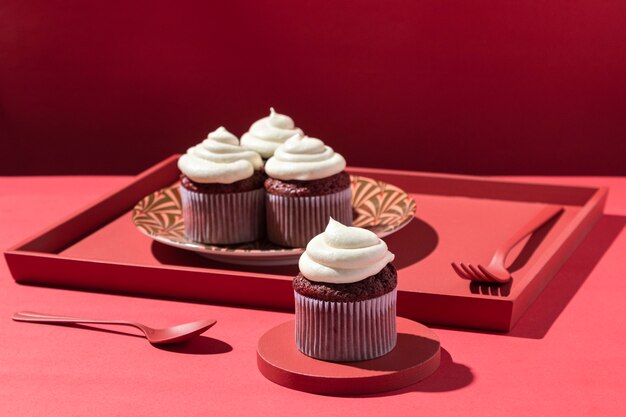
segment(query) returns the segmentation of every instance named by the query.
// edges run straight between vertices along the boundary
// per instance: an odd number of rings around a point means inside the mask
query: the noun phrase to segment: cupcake
[[[270,108],[270,115],[255,122],[251,126],[248,132],[241,137],[241,144],[244,148],[258,152],[264,159],[270,158],[274,153],[277,147],[283,143],[289,138],[298,133],[303,134],[302,130],[295,127],[294,121],[288,116],[281,114],[275,112],[274,108]]]
[[[311,240],[299,261],[300,272],[293,281],[296,325],[295,338],[297,348],[305,355],[324,360],[341,362],[373,359],[389,352],[395,347],[397,338],[396,317],[397,273],[391,262],[394,258],[387,245],[372,232],[362,228],[348,227],[331,219],[325,231]]]
[[[318,139],[296,134],[276,149],[274,156],[266,162],[265,171],[269,178],[265,181],[267,229],[268,239],[275,244],[290,247],[304,247],[315,236],[323,231],[331,217],[346,225],[352,225],[351,188],[350,176],[344,171],[346,160]]]
[[[182,173],[180,187],[185,233],[190,240],[212,244],[232,244],[253,241],[263,237],[265,210],[263,183],[266,177],[262,170],[262,159],[256,152],[243,149],[239,144],[238,138],[221,126],[209,135],[203,142],[190,148],[178,161],[178,166]]]

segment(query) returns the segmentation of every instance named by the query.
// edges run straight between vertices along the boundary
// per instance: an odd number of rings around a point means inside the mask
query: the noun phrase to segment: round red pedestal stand
[[[413,384],[432,374],[440,364],[440,343],[436,334],[425,326],[405,318],[397,318],[398,339],[396,347],[388,354],[372,360],[356,362],[330,362],[318,360],[307,356],[298,351],[295,345],[295,324],[293,320],[274,327],[263,335],[259,341],[257,351],[257,365],[262,374],[268,379],[278,384],[297,390],[321,394],[342,395],[362,395],[394,390]]]

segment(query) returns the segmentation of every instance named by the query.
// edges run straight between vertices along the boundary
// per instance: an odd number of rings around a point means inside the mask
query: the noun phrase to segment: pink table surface
[[[93,416],[192,416],[199,415],[232,416],[270,415],[275,416],[453,415],[508,416],[549,415],[613,416],[626,415],[626,301],[626,231],[626,178],[588,177],[515,177],[526,181],[611,187],[605,215],[510,334],[503,334],[436,328],[443,347],[442,366],[432,377],[403,390],[366,397],[327,397],[294,391],[271,383],[257,371],[255,352],[257,340],[266,330],[293,317],[287,313],[18,285],[11,277],[3,257],[0,263],[0,416],[88,415]],[[4,250],[129,181],[129,177],[0,177],[0,246]],[[129,318],[157,327],[205,317],[218,318],[218,324],[206,334],[185,346],[155,349],[142,338],[69,327],[12,322],[10,315],[19,309],[100,318]]]

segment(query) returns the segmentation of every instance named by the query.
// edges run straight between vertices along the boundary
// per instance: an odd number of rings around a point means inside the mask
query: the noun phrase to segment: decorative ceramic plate
[[[262,241],[233,245],[212,245],[191,241],[185,237],[180,194],[177,184],[148,195],[138,202],[132,212],[132,218],[135,225],[141,232],[161,243],[187,250],[194,251],[208,258],[223,262],[246,265],[281,265],[296,264],[305,248],[284,248],[267,241]],[[416,211],[415,201],[406,193],[397,187],[380,181],[365,177],[351,176],[352,192],[352,203],[354,215],[353,225],[371,230],[381,238],[399,230],[412,220]]]

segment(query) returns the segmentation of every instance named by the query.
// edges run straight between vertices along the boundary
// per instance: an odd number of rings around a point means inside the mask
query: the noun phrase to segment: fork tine
[[[461,262],[459,262],[459,266],[463,272],[470,280],[475,281],[475,277],[471,271]]]
[[[461,262],[460,264],[463,270],[472,280],[477,281],[483,281],[483,280],[480,274],[475,274],[473,270],[470,267],[469,269],[469,264],[467,265]]]
[[[467,264],[470,269],[479,280],[485,282],[491,282],[492,280],[490,276],[488,275],[483,274],[480,270],[473,265],[471,264]]]
[[[463,279],[473,281],[473,279],[469,276],[454,262],[452,262],[451,265],[455,272]]]
[[[479,264],[477,264],[477,266],[485,275],[486,276],[490,277],[493,282],[499,283],[503,283],[508,281],[509,280],[504,280],[504,281],[493,274],[486,269],[486,268]]]

